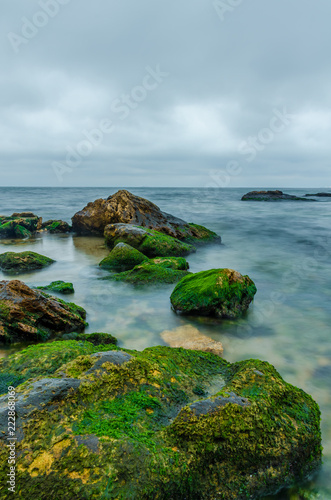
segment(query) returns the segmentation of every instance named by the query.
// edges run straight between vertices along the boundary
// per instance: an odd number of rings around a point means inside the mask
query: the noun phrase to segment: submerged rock
[[[239,272],[229,269],[212,269],[214,270],[204,271],[190,275],[182,279],[176,286],[170,298],[172,306],[175,312],[190,315],[213,316],[221,318],[236,318],[241,316],[248,308],[257,290],[253,281],[247,276],[242,276]]]
[[[168,256],[185,256],[196,251],[196,248],[177,239],[154,230],[148,230],[138,226],[129,224],[111,224],[106,227],[104,233],[106,244],[111,248],[122,242],[127,244],[138,250],[145,255],[149,257]]]
[[[309,197],[331,197],[331,193],[327,193],[321,192],[323,193],[311,194],[307,194],[304,196]]]
[[[118,243],[113,249],[108,256],[101,261],[99,265],[102,268],[111,271],[125,271],[131,269],[137,265],[149,259],[146,256],[131,246],[125,243]]]
[[[10,274],[17,274],[31,271],[41,269],[47,267],[55,262],[53,259],[47,257],[34,252],[28,251],[18,253],[14,252],[7,252],[0,255],[0,269],[4,272]]]
[[[84,321],[86,317],[86,311],[82,308],[72,303],[68,303],[39,291],[30,288],[22,282],[17,280],[0,282],[0,341],[5,342],[39,340],[45,340],[53,336],[74,331],[78,332],[83,331],[87,323]]]
[[[56,292],[67,295],[68,294],[73,294],[75,291],[72,283],[70,283],[62,281],[55,281],[48,284],[50,285],[36,287],[36,289],[44,290],[49,291]]]
[[[167,258],[161,257],[148,260],[128,271],[112,275],[102,279],[127,282],[134,284],[152,284],[160,283],[169,284],[176,283],[188,274],[187,270],[189,266],[187,262],[184,258],[168,257]]]
[[[184,499],[206,500],[217,498],[232,500],[259,499],[302,480],[316,471],[321,461],[320,411],[317,404],[303,391],[285,382],[271,364],[256,359],[230,364],[218,356],[209,353],[164,347],[152,347],[141,352],[118,349],[93,351],[90,342],[77,342],[76,357],[72,358],[75,350],[72,341],[44,345],[31,347],[34,357],[27,349],[0,361],[0,378],[4,371],[14,374],[17,365],[23,365],[26,372],[35,376],[26,384],[16,386],[17,408],[16,418],[21,432],[15,447],[21,462],[16,471],[16,480],[23,492],[28,490],[30,498],[42,500],[74,498],[99,499],[106,495],[110,498],[140,498],[155,500],[155,491],[159,500]],[[0,479],[4,485],[8,474],[7,420],[7,395],[0,399],[0,409],[6,407],[0,435]],[[69,360],[50,375],[43,374],[43,368],[57,362],[56,352],[61,361],[69,353]],[[222,389],[213,390],[215,380],[223,379]]]
[[[190,325],[184,325],[169,331],[167,330],[161,333],[161,337],[169,346],[174,347],[181,347],[187,349],[198,350],[212,353],[221,356],[223,352],[223,347],[221,343],[210,338],[204,335],[197,329]]]
[[[209,241],[220,238],[217,234],[201,226],[189,224],[182,220],[160,210],[158,206],[143,198],[134,195],[126,190],[121,190],[105,199],[100,199],[90,203],[79,212],[74,215],[72,219],[73,230],[79,234],[89,234],[102,235],[106,227],[110,224],[133,224],[156,230],[165,234],[179,239],[204,240]]]
[[[292,195],[286,194],[279,190],[273,191],[253,191],[246,194],[242,197],[242,201],[279,201],[283,200],[294,201],[309,201],[305,198],[299,197]]]
[[[10,216],[0,216],[0,238],[18,238],[22,239],[31,237],[35,233],[41,228],[42,219],[31,212],[24,212],[20,213],[14,213]]]
[[[60,220],[48,220],[42,224],[41,229],[42,230],[46,231],[52,234],[62,234],[71,232],[71,227],[67,222]]]

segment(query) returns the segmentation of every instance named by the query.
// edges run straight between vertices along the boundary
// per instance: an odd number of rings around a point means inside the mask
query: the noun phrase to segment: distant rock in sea
[[[286,194],[279,190],[272,191],[253,191],[246,194],[242,197],[242,201],[278,201],[282,200],[295,201],[314,201],[312,200],[308,200],[305,198],[299,197],[292,195]]]
[[[325,193],[321,192],[323,193],[311,194],[306,194],[305,197],[331,197],[331,193]]]

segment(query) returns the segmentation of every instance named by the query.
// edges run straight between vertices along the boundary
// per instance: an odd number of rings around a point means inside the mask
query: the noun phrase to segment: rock
[[[188,238],[192,240],[200,239],[207,241],[221,239],[217,234],[201,226],[189,224],[182,220],[160,210],[158,206],[143,198],[134,195],[126,190],[121,190],[106,199],[100,199],[90,203],[79,212],[76,213],[72,219],[73,230],[78,234],[88,234],[103,235],[106,227],[110,224],[132,224],[145,227],[149,229],[153,229],[175,238],[182,239]]]
[[[40,229],[43,219],[30,212],[24,212],[22,213],[13,213],[12,216],[0,216],[0,238],[20,238],[22,239],[30,237]]]
[[[159,258],[148,260],[128,271],[112,275],[106,278],[102,278],[102,279],[127,282],[133,284],[155,284],[159,283],[168,284],[176,283],[189,273],[185,270],[189,268],[187,261],[183,258],[168,257],[170,258]]]
[[[135,225],[127,224],[111,224],[106,227],[104,232],[106,243],[110,248],[112,248],[121,242],[125,243],[140,251],[140,252],[149,257],[180,256],[185,256],[197,250],[192,246],[172,237],[153,230],[147,230]]]
[[[311,194],[306,194],[305,197],[331,197],[331,193],[325,193],[321,192],[323,193]]]
[[[170,331],[165,331],[161,333],[161,337],[166,343],[172,347],[183,347],[181,348],[196,350],[208,352],[221,356],[223,353],[223,347],[221,343],[213,340],[199,332],[200,331],[190,325],[184,325],[186,326],[181,326]]]
[[[15,252],[7,252],[0,255],[0,268],[4,273],[13,274],[17,274],[31,271],[41,269],[47,267],[55,262],[54,260],[47,257],[31,251],[17,253]]]
[[[131,269],[137,265],[149,259],[145,255],[129,245],[125,243],[118,243],[113,249],[107,257],[100,262],[99,266],[104,269],[111,271],[125,271]]]
[[[117,338],[108,333],[83,333],[79,334],[76,333],[66,334],[61,338],[70,340],[72,339],[78,341],[86,341],[96,346],[101,345],[117,345]]]
[[[18,428],[24,432],[15,445],[20,464],[16,471],[16,481],[22,491],[29,491],[29,497],[41,500],[73,498],[99,499],[106,491],[109,498],[141,498],[154,500],[156,491],[159,500],[180,499],[258,499],[277,493],[280,489],[302,481],[316,471],[321,462],[320,412],[317,404],[303,391],[285,382],[272,365],[262,361],[250,360],[232,364],[210,353],[165,347],[152,347],[141,352],[120,350],[80,355],[63,365],[50,377],[30,381],[16,388],[18,407]],[[7,419],[3,419],[0,447],[0,482],[5,485],[8,472]],[[213,387],[213,380],[222,376],[225,383],[221,390],[199,397],[195,387]],[[15,356],[23,356],[27,371],[35,365],[36,359],[19,353],[8,357],[7,366]],[[67,349],[67,342],[55,342],[60,358]],[[50,364],[44,354],[48,345],[42,345],[44,364]],[[49,349],[48,360],[54,358],[54,350]]]
[[[72,303],[68,303],[39,291],[30,288],[22,282],[17,280],[0,282],[0,341],[5,342],[9,342],[19,340],[29,341],[30,340],[46,340],[52,336],[75,331],[81,332],[87,324],[85,321],[86,315],[86,311],[82,308]]]
[[[253,191],[246,194],[242,198],[243,201],[249,200],[250,201],[278,201],[282,200],[295,201],[310,201],[305,198],[295,196],[286,194],[279,190],[273,191]]]
[[[68,294],[73,294],[75,291],[72,283],[68,283],[63,281],[55,281],[48,284],[50,285],[36,287],[36,289],[44,290],[54,292],[56,292],[67,295]]]
[[[41,229],[42,230],[46,231],[52,234],[62,234],[71,232],[71,227],[67,222],[60,220],[48,220],[42,224]]]
[[[170,298],[172,306],[175,312],[190,315],[213,316],[220,318],[228,318],[232,319],[240,317],[248,308],[257,290],[253,281],[247,276],[242,276],[239,272],[229,269],[212,269],[214,270],[204,271],[187,276],[180,281],[175,288]]]

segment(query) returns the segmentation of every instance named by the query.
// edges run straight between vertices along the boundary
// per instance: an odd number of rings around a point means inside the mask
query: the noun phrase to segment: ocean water
[[[17,242],[0,240],[1,252],[32,250],[56,259],[56,263],[45,270],[17,276],[30,285],[44,285],[59,279],[73,282],[76,292],[71,300],[87,309],[89,326],[86,332],[110,332],[118,338],[120,346],[139,350],[149,346],[163,344],[160,333],[188,323],[214,339],[223,343],[225,359],[232,362],[250,358],[259,358],[272,363],[286,380],[312,395],[321,407],[324,454],[324,464],[319,474],[303,485],[301,491],[316,491],[316,498],[323,500],[331,499],[331,220],[331,198],[320,199],[316,202],[241,202],[241,196],[252,189],[133,188],[131,191],[154,202],[163,210],[191,222],[205,225],[222,236],[222,243],[199,247],[197,253],[187,257],[192,272],[223,267],[229,267],[249,276],[255,281],[258,291],[247,315],[239,321],[224,321],[209,319],[179,317],[171,311],[169,299],[174,285],[137,288],[131,285],[98,280],[109,273],[98,268],[98,262],[108,254],[102,238],[77,237],[70,235],[39,236],[35,239]],[[74,213],[84,207],[88,202],[115,193],[117,188],[0,188],[0,214],[30,210],[45,219],[62,219],[69,222]],[[292,500],[306,498],[299,495],[298,490],[282,491],[276,498]],[[302,196],[309,191],[300,189],[286,189],[285,192]],[[21,346],[13,346],[0,350],[0,356],[4,356]],[[0,280],[9,278],[0,272]]]

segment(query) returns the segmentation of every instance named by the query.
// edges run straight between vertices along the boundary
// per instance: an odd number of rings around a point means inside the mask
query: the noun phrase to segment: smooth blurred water
[[[109,332],[118,337],[120,346],[136,349],[162,344],[161,332],[189,323],[207,335],[223,343],[225,358],[231,362],[251,358],[258,358],[271,362],[286,380],[310,393],[321,407],[324,454],[324,465],[320,474],[305,488],[318,490],[320,499],[331,499],[331,265],[331,198],[321,198],[316,202],[242,202],[240,197],[251,189],[193,189],[133,188],[133,192],[154,202],[163,210],[191,222],[202,224],[222,235],[222,244],[199,247],[198,252],[187,257],[192,272],[214,268],[228,267],[249,275],[256,283],[258,292],[248,314],[239,321],[224,321],[202,318],[182,318],[171,312],[169,298],[174,285],[142,288],[129,285],[98,280],[108,273],[98,268],[98,263],[108,253],[102,238],[63,236],[45,236],[21,242],[0,241],[1,251],[15,251],[32,250],[53,258],[58,262],[43,271],[19,275],[19,279],[30,285],[44,285],[59,279],[74,282],[76,293],[70,299],[88,310],[88,332],[100,331]],[[62,219],[69,222],[74,213],[84,207],[88,202],[114,193],[117,188],[0,188],[0,214],[30,210],[46,219]],[[282,492],[277,499],[301,499],[296,493]],[[304,195],[308,190],[287,190],[290,194]],[[0,355],[5,355],[19,346],[15,346]],[[0,279],[11,279],[1,273]]]

